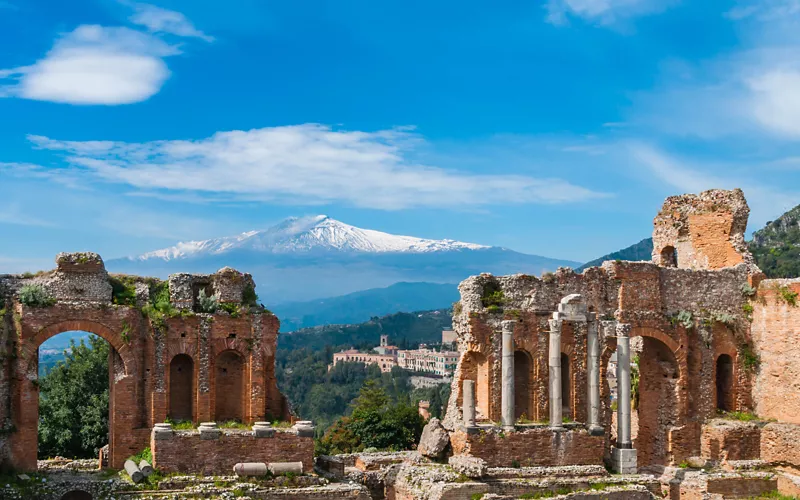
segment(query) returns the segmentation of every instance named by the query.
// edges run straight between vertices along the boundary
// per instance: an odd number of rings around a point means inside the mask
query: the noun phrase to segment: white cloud
[[[153,5],[141,3],[135,3],[131,5],[135,9],[135,13],[130,17],[130,21],[136,24],[144,26],[152,32],[167,33],[184,37],[197,37],[209,42],[214,41],[213,37],[207,35],[201,31],[196,29],[193,25],[182,13],[161,8]]]
[[[106,27],[95,25],[83,25],[57,40],[46,56],[33,65],[9,70],[0,70],[0,81],[12,79],[17,81],[2,87],[6,95],[38,100],[75,104],[100,104],[109,105],[134,103],[145,100],[157,93],[170,74],[163,58],[179,53],[177,49],[150,35],[122,27]]]
[[[0,225],[7,224],[12,225],[33,226],[46,227],[53,226],[50,222],[28,214],[19,203],[13,203],[4,206],[0,206]]]
[[[575,202],[607,196],[561,179],[541,178],[515,174],[474,174],[427,165],[413,160],[415,150],[425,144],[422,138],[405,128],[371,132],[335,130],[317,123],[240,131],[220,132],[206,139],[191,141],[157,141],[145,143],[60,141],[38,136],[29,137],[38,147],[69,153],[68,160],[74,169],[104,181],[132,186],[148,192],[159,191],[171,195],[177,192],[190,192],[235,200],[267,201],[291,204],[319,204],[342,202],[361,207],[396,209],[415,207],[449,207],[460,208],[498,204],[555,203]]]
[[[764,74],[752,79],[749,83],[753,93],[753,112],[756,119],[762,124],[777,133],[800,139],[800,72],[777,69]]]
[[[670,0],[549,0],[547,4],[548,21],[554,24],[565,24],[569,17],[577,17],[589,22],[608,25],[623,19],[659,13],[677,2]]]

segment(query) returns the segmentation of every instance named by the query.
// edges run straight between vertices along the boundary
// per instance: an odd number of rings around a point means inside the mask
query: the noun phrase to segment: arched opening
[[[215,419],[219,422],[234,421],[243,422],[244,416],[244,390],[245,362],[243,357],[235,351],[228,350],[221,353],[216,360],[215,377]]]
[[[466,353],[462,361],[461,370],[461,383],[459,386],[459,391],[463,391],[463,380],[471,380],[475,381],[475,404],[476,420],[489,420],[489,368],[486,358],[483,354],[471,351]],[[463,399],[458,402],[463,405]]]
[[[642,349],[639,359],[639,377],[638,434],[634,440],[634,447],[638,449],[639,463],[657,465],[669,465],[671,460],[669,452],[669,431],[678,424],[679,368],[673,352],[661,341],[652,337],[642,337]]]
[[[94,500],[91,494],[85,491],[81,490],[73,490],[68,492],[61,496],[60,500]]]
[[[193,402],[194,390],[194,364],[192,358],[185,354],[178,354],[172,360],[170,364],[169,377],[169,417],[174,421],[185,421],[194,419],[194,406]]]
[[[722,354],[717,358],[716,365],[716,405],[718,410],[723,411],[732,411],[734,408],[733,385],[734,381],[734,371],[733,360],[731,356],[726,354]]]
[[[514,373],[515,391],[514,395],[515,405],[515,419],[523,418],[529,420],[533,420],[534,416],[533,409],[531,404],[532,400],[531,394],[532,388],[532,371],[533,365],[531,355],[524,351],[516,350],[514,356]]]
[[[51,337],[39,345],[37,358],[28,366],[28,378],[34,381],[32,390],[38,391],[38,409],[28,408],[37,412],[35,421],[33,413],[29,417],[37,434],[36,451],[40,459],[56,456],[84,459],[97,458],[102,447],[109,444],[111,384],[115,374],[114,351],[107,341],[96,335],[83,331],[66,331]],[[84,492],[76,491],[76,495]]]
[[[662,249],[661,254],[661,265],[665,267],[677,267],[677,254],[676,249],[672,246],[667,246]]]
[[[570,360],[568,355],[562,352],[561,357],[561,387],[562,409],[563,416],[571,418],[570,412],[571,410],[571,397],[572,393],[571,389],[570,366]]]

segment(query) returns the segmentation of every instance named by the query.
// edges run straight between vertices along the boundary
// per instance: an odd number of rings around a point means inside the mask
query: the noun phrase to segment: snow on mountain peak
[[[146,253],[134,258],[134,260],[162,259],[167,260],[222,254],[230,251],[239,250],[281,254],[317,251],[328,251],[378,253],[402,252],[407,253],[424,253],[440,251],[485,249],[487,246],[450,240],[436,240],[397,235],[352,226],[323,215],[304,217],[291,217],[265,230],[248,231],[235,236],[224,237],[201,241],[180,242],[175,246]]]

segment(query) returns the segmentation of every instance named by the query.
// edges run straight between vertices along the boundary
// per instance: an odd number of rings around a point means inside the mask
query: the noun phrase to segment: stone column
[[[548,357],[549,361],[549,396],[550,418],[550,427],[553,429],[563,429],[561,375],[561,340],[562,320],[558,319],[552,319],[548,321],[550,327]]]
[[[637,455],[636,450],[632,449],[631,434],[631,391],[630,368],[630,336],[631,324],[617,324],[616,330],[617,336],[617,383],[618,401],[617,420],[618,424],[616,445],[612,450],[612,467],[616,472],[624,474],[632,474],[637,472]]]
[[[617,390],[618,394],[617,443],[617,447],[626,449],[631,448],[631,390],[630,367],[630,339],[629,334],[631,326],[627,324],[617,324]]]
[[[588,325],[587,344],[588,358],[587,362],[588,376],[587,385],[588,397],[587,428],[592,435],[603,435],[604,431],[599,422],[600,390],[599,380],[600,364],[600,347],[598,335],[598,325],[595,315],[591,315]]]
[[[463,381],[462,398],[462,409],[464,426],[467,428],[475,427],[475,395],[474,391],[475,387],[475,381],[467,379]]]
[[[502,391],[501,396],[502,416],[502,425],[505,431],[514,431],[515,418],[514,393],[515,386],[514,373],[514,347],[513,332],[515,321],[511,320],[506,320],[501,322],[502,328]]]

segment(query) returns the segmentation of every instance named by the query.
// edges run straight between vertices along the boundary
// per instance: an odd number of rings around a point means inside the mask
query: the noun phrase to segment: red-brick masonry
[[[252,431],[234,430],[223,429],[218,439],[201,439],[199,431],[176,431],[169,439],[152,438],[150,444],[153,456],[153,466],[164,473],[187,472],[211,475],[232,475],[234,464],[248,462],[302,462],[304,472],[313,470],[314,443],[312,437],[299,437],[296,432],[279,430],[270,437],[256,437]]]
[[[484,430],[469,434],[461,429],[450,434],[453,452],[458,455],[465,454],[481,458],[491,467],[508,467],[515,463],[521,466],[557,466],[580,465],[603,465],[605,436],[591,436],[583,428],[563,431],[554,431],[546,427],[538,427],[505,433],[498,429]]]

